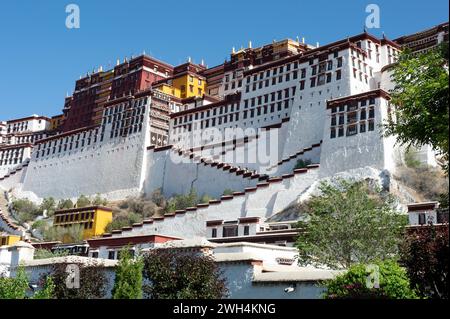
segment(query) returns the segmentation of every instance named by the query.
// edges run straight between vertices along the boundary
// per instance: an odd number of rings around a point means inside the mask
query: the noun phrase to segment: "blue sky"
[[[174,65],[184,62],[190,55],[195,63],[203,59],[209,67],[220,64],[228,57],[232,47],[247,46],[249,40],[256,46],[285,38],[305,37],[307,42],[324,44],[362,32],[366,16],[365,7],[373,2],[380,7],[381,29],[370,29],[370,33],[381,35],[382,30],[390,39],[430,27],[448,20],[448,0],[407,1],[363,0],[330,1],[326,0],[229,0],[225,1],[205,0],[186,1],[120,0],[2,0],[0,4],[0,121],[35,114],[51,116],[61,112],[66,92],[72,93],[75,81],[81,75],[101,65],[105,68],[114,64],[116,60],[145,52]],[[67,29],[65,25],[66,16],[65,7],[71,3],[77,4],[80,9],[80,29]]]

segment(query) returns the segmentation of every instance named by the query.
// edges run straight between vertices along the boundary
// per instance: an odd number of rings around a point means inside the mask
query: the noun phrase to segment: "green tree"
[[[100,194],[96,194],[96,196],[92,199],[91,204],[97,206],[108,206],[108,201],[104,198],[101,197]]]
[[[29,288],[28,283],[28,279],[27,275],[23,266],[19,266],[17,269],[16,276],[12,278],[6,278],[0,277],[0,299],[25,299],[28,288]]]
[[[224,298],[227,294],[226,282],[212,257],[201,254],[182,252],[175,249],[155,249],[144,255],[144,279],[149,282],[144,287],[144,291],[147,298],[156,299],[215,299]]]
[[[116,268],[115,273],[115,281],[112,293],[114,299],[142,299],[142,279],[143,263],[142,258],[139,257],[135,259],[133,259],[130,253],[127,246],[120,251],[119,256],[119,262]]]
[[[59,226],[55,227],[51,227],[44,231],[44,239],[50,241],[60,241],[66,243],[78,243],[83,241],[83,237],[84,229],[82,225],[77,225],[77,224],[69,227],[65,227]]]
[[[17,217],[20,223],[23,223],[34,220],[36,217],[40,215],[40,211],[38,206],[31,201],[27,199],[16,199],[18,200],[13,200],[12,205],[12,209],[17,213]]]
[[[60,200],[57,207],[58,210],[69,209],[74,208],[74,206],[73,202],[69,199],[62,199],[64,200]]]
[[[45,279],[42,289],[38,290],[33,296],[33,299],[53,299],[54,292],[55,288],[55,285],[51,276],[47,276]]]
[[[79,275],[80,284],[79,288],[72,288],[67,286],[66,281],[68,274],[66,270],[67,264],[62,263],[60,264],[54,264],[50,273],[43,275],[43,277],[51,276],[54,283],[54,294],[55,299],[101,299],[106,297],[107,282],[108,282],[104,269],[100,264],[95,263],[89,265],[77,264],[80,270]]]
[[[387,260],[382,262],[378,261],[369,265],[365,264],[357,264],[353,265],[343,274],[325,283],[327,291],[323,296],[327,299],[417,299],[416,292],[410,287],[410,283],[407,275],[405,269],[401,268],[395,261]]]
[[[436,299],[448,299],[449,295],[448,282],[449,258],[450,253],[449,244],[449,227],[447,223],[446,225],[431,225],[428,227],[422,227],[410,230],[407,235],[404,243],[401,247],[401,262],[406,268],[413,287],[417,287],[420,295],[424,297]]]
[[[403,52],[394,67],[392,78],[396,85],[391,94],[391,104],[395,106],[393,115],[383,125],[385,136],[395,135],[400,144],[417,146],[430,145],[443,156],[444,162],[443,167],[448,174],[449,148],[448,144],[449,126],[449,87],[448,56],[448,42],[438,50],[433,50],[427,53],[416,56],[407,51]]]
[[[91,202],[89,198],[84,195],[81,195],[77,200],[76,206],[81,208],[83,207],[87,207],[91,205]]]
[[[39,207],[39,210],[42,212],[47,211],[47,216],[53,216],[56,209],[56,202],[54,198],[50,197],[44,199]]]
[[[307,220],[298,223],[301,230],[296,245],[299,250],[299,265],[325,265],[332,268],[347,268],[356,263],[368,263],[374,260],[383,260],[397,256],[398,245],[402,239],[402,235],[406,220],[405,216],[399,214],[391,208],[392,197],[385,197],[378,191],[370,191],[366,183],[362,182],[348,182],[344,180],[339,180],[336,186],[324,183],[320,185],[321,196],[313,196],[307,205]]]

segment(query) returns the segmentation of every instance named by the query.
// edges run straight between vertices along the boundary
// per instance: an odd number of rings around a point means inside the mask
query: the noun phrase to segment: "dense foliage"
[[[296,245],[299,250],[299,265],[325,265],[332,268],[347,268],[356,263],[368,263],[374,260],[382,260],[396,257],[398,250],[398,245],[402,238],[402,233],[407,219],[392,209],[392,197],[383,195],[378,191],[371,191],[364,182],[348,182],[340,179],[335,186],[323,182],[320,187],[321,196],[313,196],[307,204],[307,220],[298,223],[301,230]]]
[[[212,257],[198,253],[198,254],[166,249],[155,249],[144,255],[144,278],[146,282],[144,289],[147,298],[156,299],[217,299],[225,297],[227,293],[226,285],[221,273]]]
[[[387,260],[383,262],[375,262],[371,265],[363,264],[358,264],[352,265],[344,274],[336,276],[336,278],[325,283],[327,290],[324,297],[328,299],[413,299],[417,298],[415,291],[410,288],[410,284],[405,270],[398,265],[395,261]]]
[[[448,56],[448,43],[444,43],[440,48],[421,55],[412,55],[407,50],[402,53],[393,69],[393,80],[396,85],[391,95],[391,104],[396,106],[394,114],[384,125],[385,135],[394,135],[400,144],[419,146],[429,144],[443,156],[445,170],[448,172],[449,148],[448,144],[449,126],[449,87]]]
[[[129,251],[125,248],[120,251],[120,259],[115,271],[115,281],[112,293],[113,299],[142,299],[142,280],[143,263],[142,258],[139,257],[135,259],[133,259]]]
[[[443,298],[448,299],[449,295],[448,284],[449,256],[450,255],[449,244],[449,229],[448,224],[440,226],[421,227],[410,231],[407,235],[405,243],[402,247],[401,252],[401,263],[405,266],[412,285],[417,288],[421,296],[431,298]]]
[[[54,285],[54,295],[56,299],[98,299],[105,298],[107,291],[107,278],[101,265],[93,264],[88,266],[78,265],[80,270],[79,272],[80,288],[73,288],[66,286],[66,281],[68,277],[68,273],[66,270],[67,264],[61,264],[54,264],[50,273],[45,275],[44,278],[50,275],[53,279]]]
[[[47,277],[44,281],[43,279],[41,288],[33,294],[31,294],[28,277],[23,266],[19,266],[16,273],[15,277],[4,277],[0,276],[0,299],[49,299],[53,298],[54,285],[51,277]]]

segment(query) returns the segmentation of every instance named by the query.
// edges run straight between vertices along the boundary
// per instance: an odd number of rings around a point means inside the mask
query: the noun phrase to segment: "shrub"
[[[100,196],[100,194],[98,194],[92,199],[91,204],[97,206],[108,206],[108,201]]]
[[[231,195],[235,192],[231,189],[226,189],[223,191],[223,195],[226,196]]]
[[[14,278],[8,278],[0,277],[0,299],[25,299],[28,288],[28,279],[24,267],[18,267],[16,275]]]
[[[81,195],[77,200],[76,206],[81,208],[83,207],[87,207],[91,205],[91,202],[89,198],[84,195]]]
[[[69,255],[69,251],[68,250],[64,250],[57,252],[53,252],[49,250],[45,249],[36,249],[34,255],[34,259],[44,259],[51,258],[68,256]]]
[[[17,214],[17,218],[19,222],[23,224],[23,223],[34,220],[36,217],[40,215],[40,211],[38,206],[29,200],[27,199],[16,199],[18,200],[13,200],[12,204],[12,208]]]
[[[62,226],[55,227],[51,227],[44,232],[44,239],[50,241],[60,241],[66,243],[78,243],[83,241],[84,226],[80,225],[73,225],[69,227],[60,227]]]
[[[324,296],[327,299],[417,299],[415,291],[410,288],[410,284],[405,270],[398,265],[395,261],[390,260],[382,262],[375,262],[371,265],[363,264],[356,264],[350,267],[346,273],[337,276],[336,278],[325,283],[327,290]]]
[[[417,229],[413,229],[407,234],[405,242],[401,249],[401,262],[406,267],[412,286],[417,288],[421,296],[436,299],[448,299],[449,295],[448,286],[449,254],[450,254],[449,245],[449,229],[448,224],[440,226],[421,227]]]
[[[68,275],[67,268],[68,264],[61,263],[53,265],[50,273],[42,276],[42,280],[48,276],[52,277],[54,284],[54,297],[57,299],[100,299],[106,297],[107,279],[103,267],[97,263],[88,266],[80,264],[76,265],[79,267],[79,288],[75,289],[67,286],[66,282]]]
[[[51,197],[47,198],[45,198],[39,207],[39,210],[42,212],[46,211],[47,212],[47,216],[49,217],[53,216],[56,209],[56,201]]]
[[[114,299],[142,299],[142,280],[143,262],[141,258],[139,257],[134,260],[133,259],[127,247],[125,247],[120,251],[119,258],[119,262],[116,268],[115,273],[115,281],[112,293]]]
[[[74,208],[74,206],[73,202],[69,199],[62,199],[64,200],[60,200],[57,206],[57,209],[60,210],[65,209],[69,209]]]
[[[307,159],[306,160],[300,159],[296,162],[296,166],[295,164],[294,169],[298,169],[305,168],[309,165],[311,165],[311,160]]]
[[[201,254],[182,252],[178,250],[166,249],[155,249],[144,255],[144,278],[149,282],[144,287],[144,291],[147,298],[156,299],[215,299],[224,298],[227,294],[226,284],[218,267],[212,257]]]
[[[417,167],[398,167],[395,175],[399,181],[418,192],[422,196],[424,201],[440,201],[449,191],[449,182],[442,169],[424,166]]]

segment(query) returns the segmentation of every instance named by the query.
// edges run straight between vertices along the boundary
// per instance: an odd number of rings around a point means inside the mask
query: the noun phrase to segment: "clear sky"
[[[325,44],[362,32],[366,17],[365,7],[373,2],[380,7],[381,25],[379,29],[369,29],[370,34],[380,35],[384,31],[387,37],[392,39],[402,35],[416,32],[448,20],[449,0],[406,1],[394,0],[228,0],[224,1],[210,0],[171,0],[167,1],[141,0],[1,0],[0,5],[0,121],[35,114],[51,116],[61,113],[66,92],[72,93],[76,79],[101,65],[104,69],[113,66],[116,60],[145,52],[159,59],[175,65],[186,61],[188,55],[198,64],[203,58],[209,67],[222,63],[229,55],[233,46],[238,49],[252,41],[254,47],[270,42],[274,39],[305,37],[308,44]],[[64,8],[71,3],[77,4],[80,9],[80,29],[67,29],[65,23],[67,15]]]

